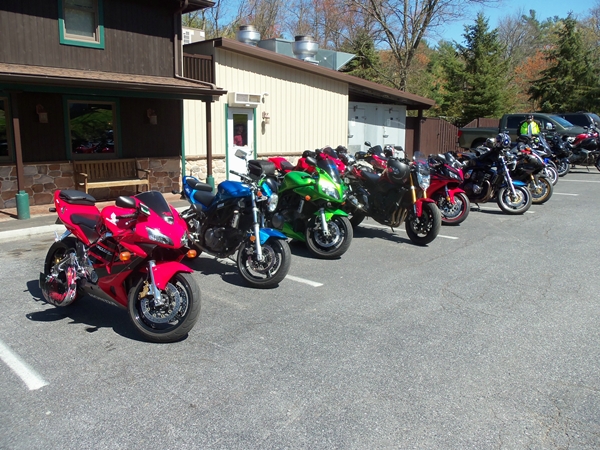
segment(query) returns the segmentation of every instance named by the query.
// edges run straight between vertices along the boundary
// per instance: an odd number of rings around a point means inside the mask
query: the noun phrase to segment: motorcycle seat
[[[191,188],[195,190],[200,191],[212,192],[213,188],[210,184],[204,183],[196,179],[192,178],[187,178],[187,183]]]
[[[96,199],[92,196],[82,191],[74,190],[61,190],[59,195],[60,199],[70,204],[92,206],[96,204]]]
[[[212,202],[216,195],[212,193],[212,190],[209,192],[205,190],[198,190],[192,194],[195,201],[202,204],[203,205],[208,207]]]
[[[366,184],[371,185],[376,185],[379,180],[380,176],[377,174],[373,172],[366,171],[362,171],[362,175],[364,180]]]

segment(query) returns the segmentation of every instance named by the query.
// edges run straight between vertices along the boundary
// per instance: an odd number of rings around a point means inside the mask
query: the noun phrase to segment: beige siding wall
[[[255,94],[269,93],[256,109],[256,149],[259,155],[296,153],[329,145],[347,145],[348,119],[348,105],[347,84],[275,64],[258,60],[234,53],[217,49],[215,56],[215,73],[218,86],[230,92],[239,92]],[[198,101],[184,101],[186,139],[185,140],[186,156],[206,156],[205,105]],[[225,154],[226,138],[226,115],[227,95],[212,105],[213,132],[213,154],[217,157]],[[262,112],[267,112],[270,117],[270,123],[265,125],[262,121]]]

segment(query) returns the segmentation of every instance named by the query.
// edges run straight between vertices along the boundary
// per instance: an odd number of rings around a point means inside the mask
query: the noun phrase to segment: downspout
[[[174,25],[173,48],[174,74],[175,78],[180,78],[180,73],[179,55],[180,53],[180,41],[179,37],[182,24],[182,13],[188,5],[189,1],[187,0],[183,0],[179,9],[174,14],[173,25]],[[185,154],[185,132],[184,115],[183,98],[180,102],[181,137],[181,164],[182,176],[181,180],[182,184],[185,176],[186,161]]]

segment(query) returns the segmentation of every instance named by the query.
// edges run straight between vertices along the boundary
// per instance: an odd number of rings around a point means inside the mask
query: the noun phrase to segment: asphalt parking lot
[[[41,302],[37,278],[53,234],[42,234],[0,243],[1,304],[4,317],[0,331],[0,448],[15,449],[142,449],[200,448],[205,449],[384,449],[391,448],[448,449],[600,448],[600,289],[599,263],[600,172],[582,169],[560,179],[551,200],[521,216],[505,216],[494,203],[482,205],[458,227],[442,227],[439,237],[427,247],[413,246],[403,229],[392,232],[370,220],[356,230],[350,250],[337,261],[315,260],[301,245],[291,244],[293,258],[289,276],[274,290],[254,290],[245,286],[233,263],[202,257],[191,263],[202,292],[202,313],[189,338],[174,344],[157,345],[140,341],[125,312],[87,297],[68,308],[56,308]]]

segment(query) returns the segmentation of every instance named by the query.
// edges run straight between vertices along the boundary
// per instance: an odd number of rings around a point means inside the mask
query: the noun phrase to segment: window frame
[[[91,160],[114,159],[121,158],[121,144],[120,121],[120,103],[118,98],[104,97],[78,96],[65,96],[63,99],[65,123],[65,139],[67,155],[67,160]],[[114,152],[108,153],[92,153],[88,154],[82,153],[75,153],[72,148],[70,108],[68,107],[73,103],[109,104],[113,106],[113,138]]]
[[[6,123],[6,132],[7,148],[8,152],[6,156],[0,155],[0,164],[14,162],[13,142],[12,135],[12,121],[10,113],[9,100],[9,96],[0,95],[0,101],[4,101],[4,112]]]
[[[65,0],[58,0],[58,16],[59,38],[60,44],[99,49],[105,49],[103,7],[103,0],[91,0],[95,3],[96,33],[96,38],[92,40],[84,37],[66,33],[65,20]]]

